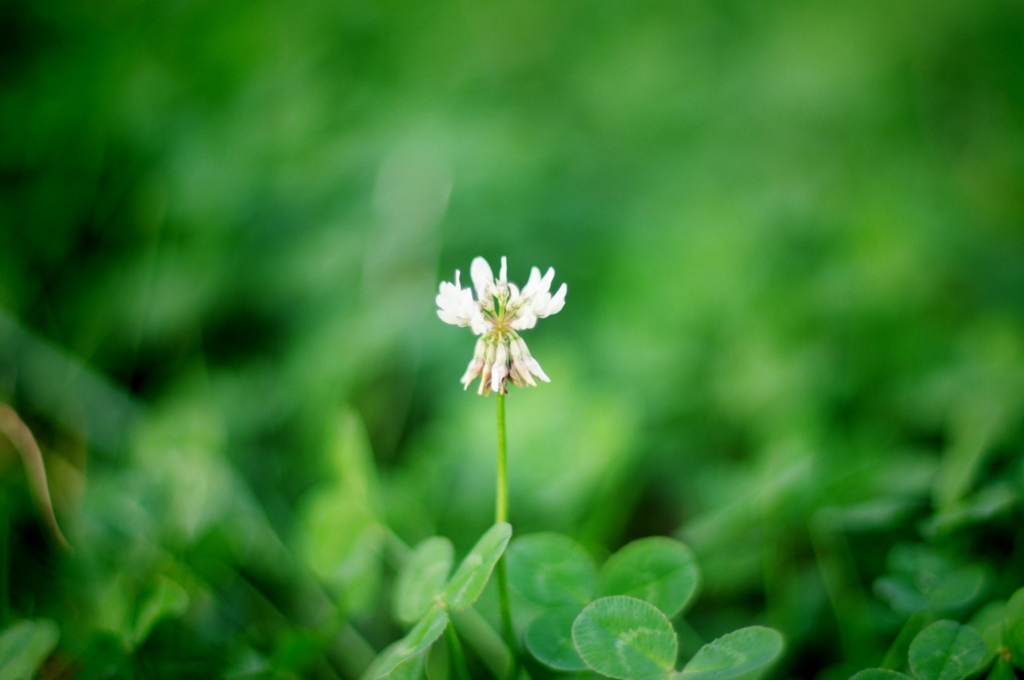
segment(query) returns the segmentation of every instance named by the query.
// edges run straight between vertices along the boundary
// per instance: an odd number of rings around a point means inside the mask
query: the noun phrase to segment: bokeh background
[[[402,634],[386,604],[398,554],[428,535],[444,534],[465,551],[492,520],[496,404],[458,385],[473,348],[472,334],[437,320],[433,296],[476,256],[508,257],[510,279],[524,284],[531,266],[553,267],[569,288],[565,309],[524,335],[552,382],[508,396],[512,520],[517,532],[559,530],[582,540],[598,558],[641,535],[675,535],[694,547],[705,573],[704,593],[687,619],[690,638],[706,640],[745,624],[773,624],[787,635],[787,655],[776,676],[844,680],[850,671],[878,663],[907,615],[875,583],[907,541],[953,564],[980,564],[989,596],[1004,596],[1023,583],[1024,549],[1019,530],[1024,473],[1024,8],[1018,0],[855,0],[851,2],[441,0],[437,2],[2,0],[0,12],[0,394],[34,431],[44,451],[58,518],[75,551],[62,552],[37,518],[17,454],[1,441],[6,618],[47,617],[59,624],[60,643],[43,668],[44,677],[357,677],[372,654]]]

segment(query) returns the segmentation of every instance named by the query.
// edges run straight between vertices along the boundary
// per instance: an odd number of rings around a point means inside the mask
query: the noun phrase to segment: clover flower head
[[[472,261],[470,272],[473,288],[461,288],[460,271],[456,270],[454,283],[442,282],[436,299],[439,317],[448,324],[469,327],[478,337],[473,357],[461,381],[466,389],[479,375],[479,394],[486,395],[493,391],[506,394],[509,380],[518,387],[537,385],[534,377],[546,382],[550,381],[517,332],[535,327],[538,319],[557,313],[564,305],[567,287],[564,282],[553,295],[550,291],[555,271],[551,268],[542,276],[538,268],[533,267],[526,284],[521,290],[514,284],[507,281],[507,259],[502,256],[499,275],[496,281],[491,267],[481,256]]]

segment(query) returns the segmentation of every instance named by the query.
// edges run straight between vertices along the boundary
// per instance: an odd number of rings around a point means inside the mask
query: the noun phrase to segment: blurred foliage
[[[524,283],[530,266],[553,267],[569,287],[568,305],[525,338],[553,382],[509,396],[511,519],[517,533],[551,529],[575,536],[600,558],[640,535],[673,534],[693,547],[705,576],[704,593],[687,619],[703,640],[757,622],[783,630],[788,648],[778,676],[846,678],[940,615],[965,620],[1023,585],[1022,497],[1024,484],[1024,6],[1015,0],[856,0],[852,2],[544,2],[537,0],[417,3],[0,0],[0,398],[20,414],[42,444],[58,518],[75,552],[66,554],[43,533],[12,447],[0,441],[5,576],[0,605],[7,630],[42,631],[43,677],[356,677],[401,630],[389,615],[388,593],[407,546],[440,533],[463,555],[490,524],[494,465],[493,401],[461,390],[457,381],[472,353],[471,336],[434,318],[435,286],[477,255],[509,257],[510,279]],[[486,591],[479,610],[494,624],[494,596]]]

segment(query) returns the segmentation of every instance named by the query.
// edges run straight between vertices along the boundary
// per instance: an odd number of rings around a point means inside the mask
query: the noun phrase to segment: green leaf
[[[875,593],[881,598],[887,600],[894,610],[905,615],[920,611],[928,610],[940,616],[956,615],[979,601],[985,590],[990,579],[988,570],[981,565],[971,564],[957,567],[925,544],[903,544],[894,545],[886,559],[891,573],[876,580],[874,584]]]
[[[874,584],[874,592],[881,598],[887,600],[895,611],[905,614],[926,610],[939,613],[962,611],[978,600],[985,590],[988,582],[988,571],[979,565],[968,565],[951,571],[938,574],[924,572],[913,577],[901,574],[889,575],[878,578]]]
[[[183,587],[168,577],[160,575],[157,585],[144,599],[139,607],[133,630],[132,641],[132,647],[137,647],[145,641],[153,627],[160,619],[181,617],[186,611],[189,604],[189,596]]]
[[[988,404],[985,397],[966,399],[950,413],[950,442],[943,454],[933,485],[933,504],[940,509],[945,509],[964,496],[972,486],[987,452],[1005,425],[1006,419],[1001,409],[992,404]]]
[[[56,646],[60,635],[58,625],[49,619],[18,620],[5,628],[0,635],[0,678],[7,680],[30,680]]]
[[[902,668],[906,666],[906,660],[910,644],[915,637],[922,631],[925,626],[932,622],[933,617],[925,612],[919,612],[909,616],[886,652],[880,663],[880,668],[891,669]]]
[[[929,604],[927,599],[921,591],[915,586],[911,577],[900,574],[878,577],[873,584],[873,591],[877,597],[888,602],[893,610],[904,615],[908,615],[928,609]]]
[[[327,459],[346,497],[371,509],[380,507],[380,493],[376,465],[365,424],[357,411],[347,406],[341,413],[328,443]]]
[[[1002,640],[1009,650],[1013,664],[1019,668],[1024,668],[1024,587],[1015,592],[1007,602],[1004,614]]]
[[[528,600],[544,607],[578,604],[580,608],[592,599],[597,578],[597,570],[593,560],[585,548],[569,537],[555,533],[538,533],[518,538],[510,544],[507,555],[509,582],[512,588]]]
[[[665,615],[654,605],[633,597],[619,595],[598,599],[583,609],[573,624],[572,635],[577,650],[584,661],[590,668],[602,674],[623,680],[665,680],[674,666],[677,654],[677,643],[675,633]]]
[[[427,614],[406,636],[389,646],[377,657],[364,674],[362,680],[378,680],[389,675],[402,664],[408,661],[425,650],[442,634],[448,623],[447,613],[439,607],[434,607]]]
[[[677,676],[682,680],[724,680],[742,675],[762,668],[777,658],[783,649],[783,637],[777,630],[761,626],[750,626],[725,635],[703,646]]]
[[[416,655],[412,658],[402,663],[394,669],[386,676],[387,680],[417,680],[422,677],[424,672],[427,658],[427,652],[423,651]]]
[[[303,500],[299,514],[302,531],[301,553],[314,572],[320,576],[343,604],[345,613],[349,615],[365,614],[373,610],[379,600],[383,575],[383,553],[386,531],[369,509],[345,496],[338,486],[331,486],[311,493]]]
[[[961,680],[976,670],[986,655],[987,647],[979,633],[969,626],[963,625],[951,620],[940,620],[930,625],[920,632],[911,643],[908,655],[911,669],[918,680]]]
[[[692,551],[682,542],[666,537],[650,537],[631,542],[609,558],[602,568],[599,577],[598,596],[627,595],[644,600],[656,606],[667,616],[671,617],[688,605],[696,593],[700,583],[700,572]]]
[[[396,618],[409,624],[418,621],[430,607],[436,597],[444,588],[449,576],[453,562],[453,546],[446,537],[431,537],[421,542],[400,570],[395,583],[393,599],[393,612]]]
[[[1003,646],[1003,624],[1005,616],[1006,602],[1001,600],[997,600],[988,603],[977,612],[973,616],[967,624],[979,632],[986,643],[990,656],[997,654]]]
[[[122,571],[112,576],[102,587],[97,589],[95,600],[95,615],[96,625],[98,629],[115,633],[123,646],[130,648],[135,619],[134,614],[135,594],[130,591],[126,576]]]
[[[382,588],[383,570],[383,550],[387,533],[379,518],[380,498],[379,483],[368,435],[358,413],[352,409],[345,409],[332,429],[324,455],[330,471],[321,484],[303,497],[298,508],[300,553],[308,564],[327,584],[341,602],[347,616],[367,614],[377,606]]]
[[[442,593],[442,598],[450,608],[457,611],[468,607],[474,603],[483,590],[495,565],[507,546],[512,532],[511,525],[503,522],[494,525],[484,534],[460,565]]]
[[[871,668],[860,671],[852,676],[849,680],[912,680],[906,675],[896,671],[878,668]]]
[[[986,589],[988,581],[988,571],[980,565],[966,565],[947,574],[933,587],[926,592],[931,608],[937,612],[956,611],[964,609],[977,600]]]
[[[539,661],[557,670],[570,671],[582,671],[588,668],[577,651],[573,641],[572,633],[574,621],[583,609],[578,604],[549,610],[534,620],[527,629],[525,637],[526,646]]]
[[[964,526],[985,522],[1007,512],[1020,501],[1021,494],[1014,484],[1006,481],[991,484],[981,489],[972,497],[957,501],[932,515],[932,517],[923,523],[922,529],[926,536],[934,536],[938,534],[947,534]]]

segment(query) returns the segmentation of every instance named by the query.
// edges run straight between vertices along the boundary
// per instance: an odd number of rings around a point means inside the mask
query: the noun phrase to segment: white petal
[[[553,268],[549,268],[541,281],[540,289],[546,292],[549,291],[555,272]]]
[[[528,347],[522,338],[518,338],[514,341],[518,344],[518,348],[522,358],[522,362],[531,373],[547,383],[551,381],[541,368],[538,362],[532,356],[529,351]]]
[[[479,309],[479,305],[473,298],[472,289],[466,288],[457,292],[457,297],[461,306],[468,310]]]
[[[485,361],[481,373],[480,381],[478,387],[478,394],[483,395],[489,394],[490,388],[491,372],[493,368],[493,363],[491,362]]]
[[[480,373],[484,363],[483,356],[475,356],[468,366],[466,372],[460,381],[464,384],[464,389],[467,389],[469,385]]]
[[[490,381],[492,391],[501,393],[505,379],[508,374],[508,359],[506,346],[502,344],[497,347]]]
[[[510,327],[515,330],[525,330],[535,327],[538,317],[534,312],[531,306],[528,303],[519,309],[516,319],[511,322]]]
[[[446,282],[442,282],[439,287],[440,292],[435,299],[437,305],[444,314],[439,313],[440,318],[446,322],[462,326],[471,326],[475,318],[481,315],[479,307],[472,297],[472,293],[470,289],[459,290],[456,285]]]
[[[439,289],[438,298],[445,297],[443,298],[448,298],[452,297],[452,292],[453,285],[447,282],[440,282]]]
[[[541,277],[539,269],[536,267],[531,267],[531,273],[527,282],[523,289],[522,294],[525,299],[533,296],[540,290]]]
[[[559,312],[564,306],[567,289],[567,284],[563,283],[553,297],[546,303],[542,309],[536,309],[537,316],[543,318]]]
[[[524,357],[524,362],[529,369],[531,373],[546,382],[550,382],[550,380],[538,363],[532,356]]]
[[[531,386],[537,386],[535,381],[530,373],[529,369],[521,359],[515,359],[511,366],[511,372],[514,376],[517,374],[520,380],[524,381]]]
[[[465,325],[460,318],[451,313],[446,311],[442,309],[438,309],[437,313],[440,319],[446,323],[453,325],[461,326]]]
[[[523,380],[521,376],[518,372],[514,364],[509,364],[509,372],[508,379],[517,387],[521,388],[525,386]]]
[[[449,298],[439,295],[436,299],[439,308],[438,311],[439,316],[447,323],[463,326],[469,325],[469,318],[461,306]]]
[[[508,306],[512,307],[516,307],[520,305],[522,298],[519,288],[514,283],[508,283],[509,297]]]
[[[483,315],[478,308],[474,308],[469,319],[469,324],[474,334],[479,335],[484,335],[490,332],[493,328],[493,322]]]
[[[480,257],[476,257],[471,264],[471,277],[477,293],[477,300],[482,301],[487,297],[489,288],[494,284],[493,272],[491,268],[484,258]]]
[[[437,295],[435,299],[438,307],[445,309],[454,313],[458,313],[458,310],[462,308],[462,305],[457,295],[452,292],[450,288],[442,288],[442,292]]]
[[[499,282],[503,284],[507,283],[507,261],[505,256],[502,256],[499,277]]]

